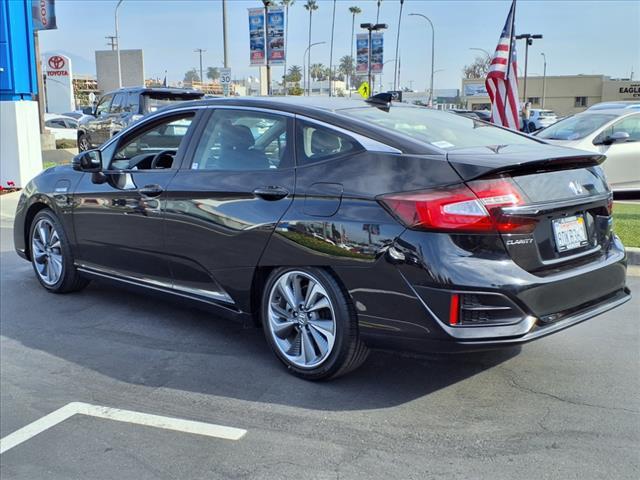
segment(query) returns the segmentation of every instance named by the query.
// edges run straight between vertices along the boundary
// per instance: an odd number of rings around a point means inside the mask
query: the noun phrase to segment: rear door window
[[[101,98],[99,103],[96,108],[96,116],[98,116],[104,113],[108,113],[110,105],[113,98],[113,95],[106,95]]]
[[[324,127],[316,124],[299,120],[297,123],[297,161],[299,166],[306,165],[322,161],[334,159],[342,157],[359,152],[363,149],[355,140],[346,135],[329,128]]]
[[[126,101],[126,93],[119,93],[114,96],[114,98],[112,104],[111,103],[110,113],[121,113],[123,110],[124,105]]]

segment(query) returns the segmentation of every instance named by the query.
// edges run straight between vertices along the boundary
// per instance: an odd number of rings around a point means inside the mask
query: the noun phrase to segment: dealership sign
[[[62,113],[71,111],[75,109],[75,104],[73,92],[71,62],[69,58],[63,55],[57,54],[50,54],[45,56],[44,63],[46,82],[46,100],[47,112],[52,113]]]
[[[34,30],[40,30],[57,29],[55,11],[55,0],[31,0],[31,6]]]
[[[265,20],[265,10],[262,8],[248,8],[249,23],[250,47],[250,65],[255,66],[259,66],[266,65],[267,57],[269,65],[279,65],[284,64],[285,58],[285,40],[284,35],[285,21],[285,14],[283,8],[279,7],[273,7],[268,9],[267,23]]]
[[[365,33],[361,33],[356,35],[356,75],[366,75],[370,72],[368,70],[369,54],[369,35]],[[371,74],[381,74],[383,71],[383,51],[384,45],[383,34],[380,32],[376,32],[371,34]]]
[[[465,97],[488,97],[488,93],[484,81],[478,81],[480,82],[465,83],[463,87],[463,92]]]

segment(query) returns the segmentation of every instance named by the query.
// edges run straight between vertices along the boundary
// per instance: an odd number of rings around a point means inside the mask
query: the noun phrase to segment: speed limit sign
[[[231,69],[229,68],[224,68],[220,69],[220,84],[223,85],[227,85],[231,84]]]

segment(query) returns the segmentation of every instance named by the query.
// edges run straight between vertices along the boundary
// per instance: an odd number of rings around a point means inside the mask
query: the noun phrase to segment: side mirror
[[[91,150],[82,152],[74,157],[73,162],[73,169],[77,171],[92,173],[96,173],[102,171],[102,165],[101,154],[99,150]]]
[[[618,131],[606,137],[602,142],[602,143],[606,145],[610,145],[616,143],[623,143],[627,141],[630,137],[629,133],[627,132],[622,131]]]

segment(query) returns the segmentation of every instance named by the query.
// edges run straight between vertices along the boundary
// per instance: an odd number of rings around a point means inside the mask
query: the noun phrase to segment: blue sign
[[[0,100],[6,101],[21,100],[30,100],[38,92],[32,16],[30,6],[26,1],[16,1],[0,0]]]
[[[55,11],[55,0],[31,0],[33,21],[34,30],[42,30],[57,29]]]

